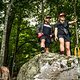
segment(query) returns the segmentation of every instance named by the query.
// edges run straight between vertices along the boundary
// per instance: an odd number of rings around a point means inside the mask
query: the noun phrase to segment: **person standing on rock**
[[[40,41],[41,51],[41,53],[45,53],[43,52],[48,53],[49,53],[49,47],[51,42],[52,32],[51,26],[50,23],[51,16],[46,16],[44,19],[44,23],[43,23],[39,25],[38,24],[37,30],[37,34]]]
[[[59,39],[60,45],[60,54],[64,54],[64,45],[66,49],[66,54],[68,57],[71,56],[70,45],[70,38],[69,25],[77,22],[76,18],[74,21],[67,21],[65,17],[66,17],[65,13],[60,13],[59,16],[58,21],[55,25],[55,40]]]

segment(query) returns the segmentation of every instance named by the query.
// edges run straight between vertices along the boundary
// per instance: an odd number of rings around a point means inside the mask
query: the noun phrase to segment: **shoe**
[[[44,50],[41,50],[41,53],[44,53]]]
[[[49,54],[49,52],[44,52],[47,54]]]
[[[65,55],[64,54],[60,54],[61,57],[65,57]]]
[[[68,59],[72,58],[72,56],[66,56],[66,59]]]
[[[41,53],[44,53],[45,52],[43,47],[41,47]]]

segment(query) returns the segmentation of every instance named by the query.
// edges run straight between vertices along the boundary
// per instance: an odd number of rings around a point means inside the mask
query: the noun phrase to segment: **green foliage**
[[[0,11],[4,10],[3,9],[3,5],[4,7],[2,0],[0,0]]]
[[[40,9],[41,10],[40,6],[41,2],[37,0],[33,1],[32,0],[28,1],[22,0],[24,1],[18,1],[14,2],[17,3],[13,5],[15,5],[16,16],[14,22],[12,31],[10,39],[10,45],[14,45],[10,47],[10,51],[12,51],[9,53],[13,53],[11,52],[13,51],[16,57],[15,61],[16,67],[19,67],[17,68],[21,67],[21,65],[30,59],[38,53],[35,52],[38,52],[40,47],[39,48],[38,39],[36,37],[36,32],[35,34],[36,28],[36,26],[31,26],[29,22],[27,21],[29,20],[24,21],[26,20],[23,20],[23,18],[32,18],[36,16],[37,16],[37,18],[39,21],[40,22],[41,17],[41,13]],[[74,10],[73,7],[73,2],[71,2],[67,0],[63,1],[65,0],[56,0],[52,1],[54,0],[49,1],[47,0],[48,1],[44,1],[44,11],[45,9],[44,13],[45,15],[49,14],[54,18],[56,18],[58,14],[55,13],[59,12],[57,13],[63,12],[67,13],[67,17],[70,21],[72,19],[70,19],[73,14]],[[75,45],[76,44],[75,41],[76,40],[74,36],[75,36],[75,32],[74,28],[72,29],[70,29],[72,34],[71,43],[72,43],[71,46],[71,50],[73,53]],[[52,41],[54,42],[51,45],[51,51],[53,52],[57,52],[55,53],[59,52],[59,42]],[[15,49],[16,45],[15,47],[16,42],[15,42],[17,34],[17,28],[18,26],[20,28],[19,35],[18,48],[16,49],[18,49],[16,53],[15,54]],[[21,15],[22,20],[20,24],[19,22],[19,18]],[[80,5],[79,3],[78,6]],[[19,26],[18,25],[19,23]]]
[[[19,69],[24,63],[28,61],[32,58],[37,54],[38,54],[40,50],[39,50],[40,48],[36,34],[36,26],[37,28],[36,24],[35,26],[30,24],[29,19],[31,20],[31,19],[35,17],[37,18],[37,22],[40,23],[41,19],[41,15],[43,15],[41,11],[42,11],[41,8],[42,10],[41,6],[41,2],[43,1],[44,4],[43,5],[44,16],[47,15],[51,15],[54,21],[57,18],[59,13],[61,12],[65,12],[67,15],[67,19],[70,20],[71,20],[71,19],[74,14],[74,8],[72,7],[74,7],[73,3],[74,5],[74,0],[18,0],[14,0],[13,8],[11,9],[14,9],[15,15],[15,19],[14,19],[10,36],[9,49],[9,56],[8,61],[10,66],[12,64],[12,67],[14,62],[15,64],[15,68],[13,69],[17,71],[17,68],[19,71]],[[72,53],[73,53],[76,42],[75,33],[75,28],[70,28],[71,34],[72,34],[71,41],[71,49]],[[51,51],[56,53],[59,52],[59,42],[57,42],[53,41],[51,45]],[[77,15],[79,19],[80,16],[80,0],[78,0],[77,5]],[[2,10],[2,1],[0,0],[0,10]],[[13,64],[12,62],[11,64],[11,60],[13,60]],[[80,23],[80,18],[79,21]],[[1,32],[0,34],[1,36]],[[80,43],[79,44],[80,46]],[[14,56],[16,57],[13,57]]]

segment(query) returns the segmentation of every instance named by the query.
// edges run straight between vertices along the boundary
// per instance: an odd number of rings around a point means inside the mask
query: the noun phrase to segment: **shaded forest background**
[[[77,15],[78,20],[77,25],[77,33],[79,38],[79,42],[78,46],[80,46],[80,0],[0,0],[0,47],[1,51],[0,56],[2,65],[8,66],[12,75],[17,74],[20,68],[24,63],[28,61],[36,55],[39,54],[40,50],[39,50],[40,48],[37,37],[36,32],[36,28],[39,23],[43,21],[44,16],[49,15],[53,18],[51,20],[51,24],[53,24],[54,25],[57,19],[59,13],[61,12],[65,12],[67,16],[66,16],[68,20],[74,20],[74,19]],[[70,28],[71,36],[71,47],[72,55],[74,55],[74,50],[76,43],[76,28],[75,24],[71,25],[74,27]],[[49,51],[53,52],[58,53],[59,49],[59,43],[53,40],[53,41],[50,47],[51,50]]]

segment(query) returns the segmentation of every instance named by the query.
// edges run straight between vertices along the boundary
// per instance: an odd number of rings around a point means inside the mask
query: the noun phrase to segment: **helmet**
[[[60,12],[59,17],[66,16],[65,13],[61,13]]]

